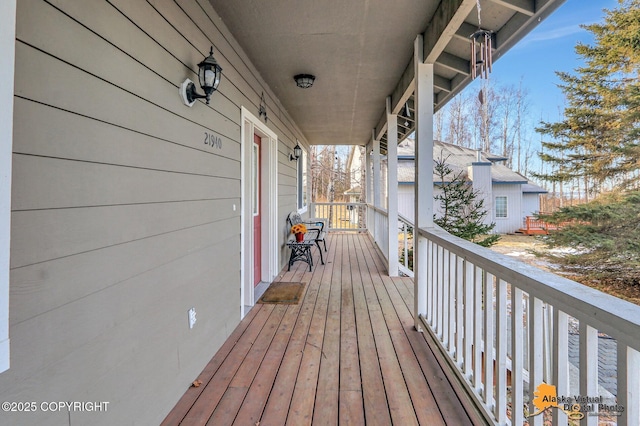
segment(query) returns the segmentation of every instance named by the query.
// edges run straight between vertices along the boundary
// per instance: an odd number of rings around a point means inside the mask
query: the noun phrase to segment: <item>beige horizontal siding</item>
[[[297,139],[305,146],[304,137],[206,0],[82,0],[25,0],[18,3],[17,20],[10,299],[11,369],[0,376],[0,397],[4,400],[73,400],[110,401],[109,411],[96,417],[73,413],[71,423],[112,424],[157,424],[240,320],[241,140],[240,110],[243,106],[256,114],[264,92],[269,118],[267,125],[278,137],[278,219],[284,231],[279,234],[280,264],[286,263],[286,214],[296,208],[296,166],[288,157]],[[223,69],[222,81],[209,106],[200,101],[191,109],[183,105],[177,89],[185,78],[196,79],[197,66],[212,44]],[[67,413],[39,413],[35,416],[6,419],[24,424],[68,423]],[[193,306],[197,312],[197,326],[189,331],[186,312]],[[206,133],[221,139],[221,148],[204,144]]]

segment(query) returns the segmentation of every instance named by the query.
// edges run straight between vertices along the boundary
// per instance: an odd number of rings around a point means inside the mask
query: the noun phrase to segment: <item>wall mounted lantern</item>
[[[296,141],[296,145],[293,150],[293,153],[290,154],[290,156],[289,160],[292,161],[297,161],[300,157],[302,154],[302,150],[300,146],[299,145],[298,141]]]
[[[260,105],[259,108],[259,116],[262,117],[264,116],[264,120],[266,124],[268,119],[267,115],[266,102],[264,96],[264,92],[262,92]]]
[[[198,64],[198,80],[200,85],[204,92],[204,94],[197,93],[195,85],[190,79],[186,79],[182,84],[180,88],[180,94],[185,104],[190,107],[194,104],[196,99],[205,98],[206,100],[206,104],[209,104],[211,95],[216,91],[220,82],[222,68],[218,64],[213,55],[213,48],[211,45],[210,54],[203,61]]]
[[[304,89],[309,88],[313,85],[315,80],[315,76],[308,74],[299,74],[294,76],[294,80],[295,80],[297,86]]]

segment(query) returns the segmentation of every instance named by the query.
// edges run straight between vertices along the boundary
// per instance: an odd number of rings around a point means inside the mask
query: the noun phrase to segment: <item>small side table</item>
[[[308,232],[302,242],[298,242],[294,239],[287,241],[286,245],[291,249],[291,253],[288,268],[289,272],[292,264],[296,261],[303,261],[309,264],[309,271],[312,271],[313,262],[311,252],[311,247],[315,244],[315,239],[310,237],[308,238]]]

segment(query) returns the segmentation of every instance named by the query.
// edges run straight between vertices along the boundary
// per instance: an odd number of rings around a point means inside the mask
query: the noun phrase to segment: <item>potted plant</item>
[[[304,235],[307,231],[307,229],[305,225],[301,223],[292,226],[291,231],[295,236],[297,242],[302,242],[304,239]]]

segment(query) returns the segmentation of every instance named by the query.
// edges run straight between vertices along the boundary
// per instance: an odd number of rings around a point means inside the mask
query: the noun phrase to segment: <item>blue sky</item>
[[[527,88],[530,102],[530,114],[543,120],[556,121],[564,104],[564,97],[557,85],[560,81],[554,71],[572,71],[583,64],[573,49],[578,42],[593,43],[593,38],[589,32],[581,28],[579,24],[589,24],[603,21],[604,14],[603,9],[615,9],[618,5],[617,0],[567,0],[558,10],[540,24],[522,40],[495,63],[490,78],[499,84],[519,86],[520,82]]]

